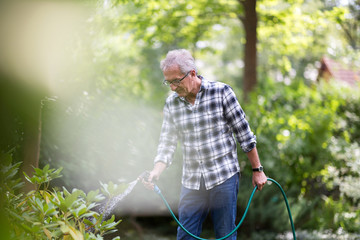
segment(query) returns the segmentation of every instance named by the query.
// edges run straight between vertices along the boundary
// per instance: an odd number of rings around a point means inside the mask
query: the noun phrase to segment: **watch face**
[[[259,171],[263,171],[263,167],[261,165],[259,168]]]

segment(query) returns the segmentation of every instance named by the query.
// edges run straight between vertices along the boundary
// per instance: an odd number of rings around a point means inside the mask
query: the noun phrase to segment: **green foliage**
[[[309,79],[315,78],[307,73],[313,66],[316,61],[320,61],[321,57],[330,53],[329,48],[337,45],[341,37],[339,31],[333,27],[337,24],[333,17],[338,15],[338,9],[326,8],[324,1],[315,0],[313,1],[261,1],[258,4],[259,24],[258,28],[259,42],[258,46],[259,52],[259,73],[265,78],[269,76],[286,79],[303,78]],[[336,45],[334,42],[334,36],[337,40]]]
[[[42,169],[35,168],[35,174],[31,177],[25,175],[26,179],[37,186],[36,190],[30,192],[26,194],[21,193],[17,193],[22,185],[21,179],[15,179],[20,163],[12,164],[11,155],[5,154],[1,160],[1,176],[2,184],[0,188],[1,196],[4,196],[4,202],[5,216],[1,217],[7,217],[9,222],[9,239],[88,239],[101,240],[105,234],[109,234],[117,231],[116,227],[121,221],[115,221],[115,215],[103,222],[102,215],[92,210],[97,206],[100,201],[104,200],[103,195],[99,194],[99,190],[91,191],[87,194],[83,191],[78,189],[74,189],[70,192],[64,187],[62,191],[49,189],[49,182],[54,179],[60,177],[61,169],[50,169],[48,164]],[[113,239],[121,239],[117,237]]]
[[[274,178],[283,185],[293,210],[294,220],[296,227],[314,229],[336,229],[341,227],[348,231],[358,231],[359,227],[360,194],[354,184],[360,181],[359,146],[358,142],[360,117],[359,113],[360,105],[360,97],[358,89],[353,89],[325,84],[308,87],[301,81],[295,82],[288,86],[283,84],[267,81],[259,86],[257,93],[253,95],[252,104],[244,106],[254,131],[258,137],[258,150],[268,176]],[[270,221],[273,217],[273,213],[278,208],[265,201],[262,208],[265,211],[261,213]],[[280,226],[287,226],[286,222],[272,226],[276,228]],[[266,192],[262,193],[266,196]]]
[[[242,11],[240,4],[236,1],[217,1],[201,0],[189,2],[185,1],[166,1],[162,0],[142,1],[130,1],[125,0],[121,1],[114,1],[121,13],[118,22],[130,31],[134,33],[136,39],[140,39],[150,45],[164,44],[170,47],[175,45],[195,49],[197,41],[206,38],[213,25],[221,23],[224,18],[236,18]]]
[[[62,168],[56,169],[58,170],[52,169],[48,169],[51,167],[47,164],[43,169],[35,168],[34,171],[35,171],[32,177],[29,177],[25,172],[23,173],[25,176],[26,180],[37,186],[40,188],[42,184],[46,184],[45,188],[47,189],[51,180],[61,177],[60,173],[62,170]]]

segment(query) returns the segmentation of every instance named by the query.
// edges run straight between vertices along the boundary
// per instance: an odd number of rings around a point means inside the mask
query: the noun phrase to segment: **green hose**
[[[201,240],[209,240],[196,236],[191,233],[186,229],[184,227],[179,221],[176,217],[168,203],[162,194],[159,188],[158,188],[156,184],[154,187],[154,191],[158,194],[159,194],[165,204],[169,210],[172,216],[177,223],[187,234],[196,239]],[[272,182],[276,184],[280,190],[283,196],[288,211],[289,219],[291,224],[293,236],[293,239],[296,240],[296,236],[295,229],[288,201],[285,193],[280,184],[274,180],[270,178],[267,178],[267,180]],[[247,206],[243,215],[238,225],[234,228],[232,232],[231,232],[227,235],[223,237],[214,240],[222,240],[227,238],[233,234],[240,227],[244,220],[248,211],[250,204],[255,193],[257,189],[257,186],[255,186],[249,199]]]

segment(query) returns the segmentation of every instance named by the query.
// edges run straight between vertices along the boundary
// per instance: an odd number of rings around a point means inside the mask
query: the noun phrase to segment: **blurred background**
[[[208,79],[227,83],[233,87],[258,140],[257,148],[266,174],[280,183],[288,196],[296,228],[301,239],[360,239],[360,90],[360,0],[214,0],[178,1],[150,0],[85,0],[81,1],[1,1],[0,6],[0,153],[10,155],[13,162],[22,162],[17,176],[21,178],[24,172],[31,176],[34,168],[41,168],[48,164],[53,168],[63,168],[62,177],[51,182],[52,186],[81,189],[86,192],[96,189],[106,182],[125,183],[133,181],[144,171],[152,169],[162,122],[162,108],[170,89],[162,85],[163,76],[158,65],[170,49],[183,48],[190,50],[196,59],[199,73]],[[118,206],[114,214],[122,221],[113,235],[126,239],[176,239],[176,226],[159,197],[139,185]],[[239,232],[240,239],[292,239],[289,234],[290,226],[283,200],[275,186],[270,185],[256,195],[248,215]],[[178,203],[182,164],[180,148],[172,165],[157,183],[175,211]],[[241,217],[251,192],[251,168],[245,155],[240,150],[238,154],[242,173],[237,216]],[[6,198],[1,200],[2,222],[8,222]],[[204,237],[212,237],[211,221],[207,220],[204,229]],[[27,182],[21,191],[26,192],[34,188]],[[2,226],[4,233],[8,230],[7,224]]]

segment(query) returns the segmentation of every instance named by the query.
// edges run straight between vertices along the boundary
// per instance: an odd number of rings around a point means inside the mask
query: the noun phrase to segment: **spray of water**
[[[138,182],[139,178],[134,181],[130,182],[127,188],[123,193],[119,194],[111,199],[105,204],[99,208],[100,215],[101,214],[103,214],[103,220],[107,219],[119,202],[123,199],[129,194],[131,193],[135,186]]]

